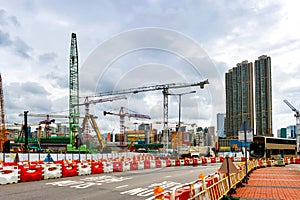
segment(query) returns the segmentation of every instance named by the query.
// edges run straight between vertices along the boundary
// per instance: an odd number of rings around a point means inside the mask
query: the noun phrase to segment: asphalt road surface
[[[3,200],[98,200],[102,199],[115,200],[125,199],[132,200],[146,200],[153,196],[153,188],[157,185],[161,185],[167,190],[175,186],[194,181],[202,173],[206,175],[214,173],[222,165],[218,163],[216,164],[209,164],[205,166],[200,165],[195,167],[189,166],[162,168],[141,170],[122,172],[98,174],[94,175],[70,177],[66,178],[55,179],[4,185],[0,185],[0,199]]]

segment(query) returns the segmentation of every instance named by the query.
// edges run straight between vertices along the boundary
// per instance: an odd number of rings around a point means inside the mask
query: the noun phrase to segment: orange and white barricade
[[[4,166],[0,167],[0,185],[4,184],[17,183],[19,179],[19,171],[18,166]]]
[[[46,163],[45,163],[43,167],[43,171],[44,179],[58,178],[62,177],[62,164]]]

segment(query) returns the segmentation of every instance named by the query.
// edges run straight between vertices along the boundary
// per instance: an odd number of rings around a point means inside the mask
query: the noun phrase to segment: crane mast
[[[108,115],[112,115],[119,116],[120,118],[120,146],[123,147],[124,147],[125,133],[125,117],[132,118],[136,118],[151,119],[151,117],[147,115],[141,114],[139,114],[134,111],[127,109],[129,108],[121,107],[119,113],[114,113],[105,111],[103,112],[104,116]],[[127,110],[126,112],[124,111],[125,109]]]
[[[71,38],[70,56],[69,63],[69,112],[70,132],[70,145],[74,145],[75,143],[75,136],[78,134],[79,130],[79,118],[80,114],[79,111],[79,107],[75,105],[79,104],[79,85],[78,60],[77,38],[75,33],[72,33]]]
[[[7,139],[6,128],[5,124],[5,120],[4,103],[4,97],[2,85],[2,77],[0,73],[0,96],[1,100],[0,101],[1,117],[1,128],[0,126],[1,130],[0,135],[1,133],[0,138],[0,150],[2,153],[3,149],[3,145],[4,143]]]
[[[201,88],[199,89],[204,89],[205,84],[209,84],[208,80],[205,80],[200,82],[191,84],[185,83],[176,83],[157,85],[140,87],[128,89],[119,90],[106,92],[102,92],[95,95],[93,96],[100,97],[114,95],[130,94],[130,93],[134,94],[142,92],[145,92],[158,90],[162,90],[163,96],[163,110],[164,128],[164,132],[167,133],[168,129],[168,97],[169,93],[168,90],[171,89],[175,89],[191,87],[198,86]],[[167,146],[167,134],[164,134],[163,142],[164,148],[165,150]]]
[[[89,124],[91,124],[93,128],[97,135],[97,137],[101,147],[101,150],[102,152],[105,146],[101,133],[95,120],[95,117],[89,113],[89,105],[91,104],[95,104],[100,103],[109,102],[117,100],[127,99],[127,97],[125,96],[115,96],[111,97],[103,98],[90,100],[88,99],[90,98],[86,97],[84,103],[74,104],[74,106],[85,106],[85,116],[82,123],[82,130],[79,134],[81,135],[78,135],[77,140],[80,140],[82,135],[81,134],[85,132],[88,132],[89,128]],[[79,142],[80,143],[82,143],[82,141],[76,141],[78,147]]]

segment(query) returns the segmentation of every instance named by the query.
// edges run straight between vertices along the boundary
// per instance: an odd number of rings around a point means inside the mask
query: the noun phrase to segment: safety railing
[[[218,200],[222,199],[224,195],[227,195],[232,188],[236,188],[238,184],[242,182],[246,175],[246,168],[244,163],[239,165],[239,172],[230,174],[230,179],[228,179],[228,174],[223,174],[223,176],[217,172],[189,183],[177,186],[170,191],[165,191],[149,199],[158,200],[188,200],[186,199],[193,200],[208,200],[206,199],[214,200]],[[250,172],[256,168],[259,167],[259,163],[255,160],[248,162],[248,171]],[[230,184],[229,181],[230,180]]]

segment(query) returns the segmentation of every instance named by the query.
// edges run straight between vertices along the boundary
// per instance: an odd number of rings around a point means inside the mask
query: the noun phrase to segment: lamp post
[[[184,95],[195,93],[197,92],[195,91],[189,91],[191,92],[181,93],[175,93],[177,94],[170,93],[167,95],[171,95],[178,96],[179,100],[179,107],[178,111],[179,109],[178,120],[178,130],[177,132],[178,136],[177,141],[178,139],[177,146],[177,150],[179,154],[179,148],[180,136],[180,132],[181,116],[181,97]]]

